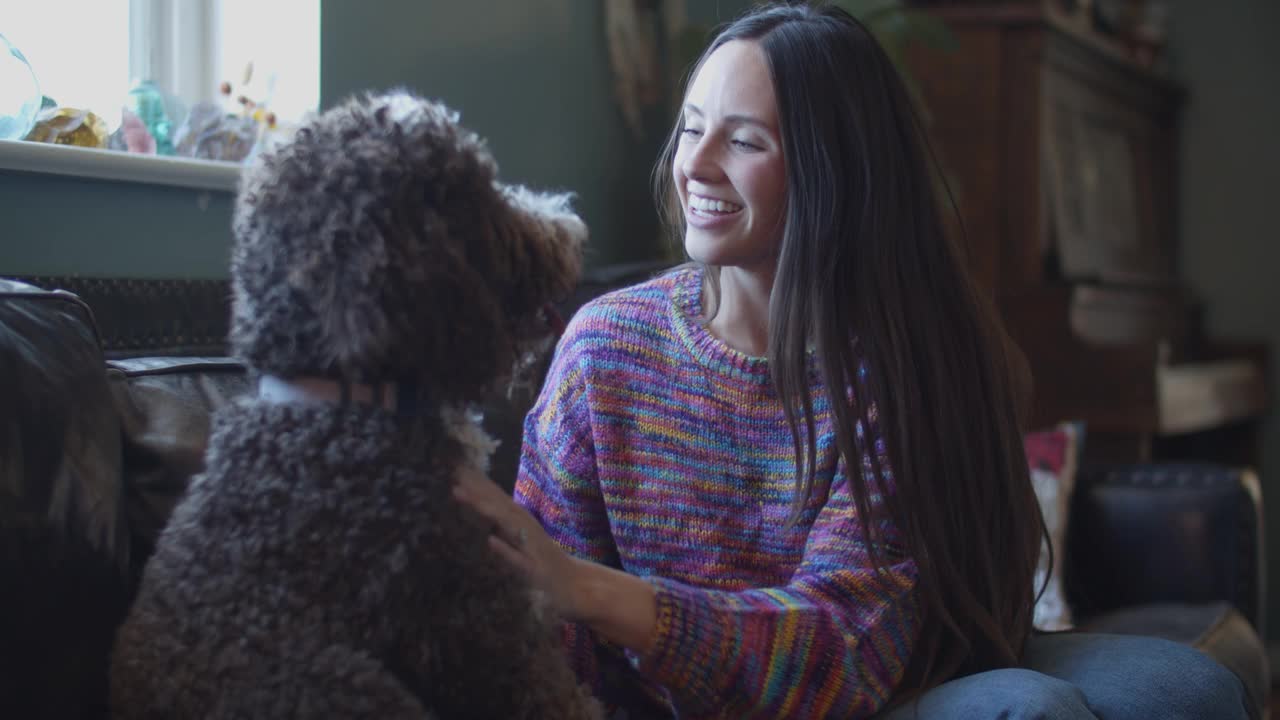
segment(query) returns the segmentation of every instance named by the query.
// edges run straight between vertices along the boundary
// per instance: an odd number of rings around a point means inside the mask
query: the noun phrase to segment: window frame
[[[132,78],[151,80],[189,106],[201,101],[214,101],[217,84],[217,69],[220,65],[219,19],[221,11],[221,0],[129,0],[129,71]]]

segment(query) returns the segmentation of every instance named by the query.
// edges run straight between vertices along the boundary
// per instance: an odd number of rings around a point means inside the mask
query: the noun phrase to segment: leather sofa
[[[155,538],[191,476],[200,470],[212,411],[252,387],[243,367],[225,356],[228,288],[224,282],[25,278],[26,283],[0,279],[0,564],[0,705],[28,717],[105,717],[106,659],[115,625],[122,619]],[[1264,624],[1261,496],[1251,470],[1207,465],[1082,467],[1068,519],[1065,585],[1079,627],[1089,630],[1161,636],[1194,645],[1221,661],[1241,678],[1252,700],[1252,717],[1263,717],[1269,693],[1269,671],[1260,637]],[[493,398],[485,410],[490,432],[502,441],[492,466],[495,480],[513,480],[523,415],[534,398],[527,392]],[[591,296],[648,277],[658,266],[645,263],[595,269],[560,310],[566,317]],[[67,287],[76,292],[53,292],[40,288]]]

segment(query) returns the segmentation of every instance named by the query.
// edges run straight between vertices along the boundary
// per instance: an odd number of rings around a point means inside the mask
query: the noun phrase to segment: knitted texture
[[[904,671],[919,623],[915,563],[901,552],[897,529],[881,522],[886,572],[876,575],[835,441],[829,405],[811,355],[810,373],[818,439],[815,489],[798,522],[787,524],[796,475],[792,438],[770,378],[767,360],[736,352],[701,326],[701,270],[687,268],[595,300],[578,312],[561,340],[541,396],[527,418],[516,496],[569,552],[647,578],[657,590],[658,618],[652,653],[642,659],[598,639],[586,626],[567,625],[566,638],[574,668],[608,706],[627,710],[627,717],[727,718],[853,718],[870,716],[885,703]],[[857,433],[877,435],[873,409]],[[859,471],[870,475],[870,458],[862,457]],[[881,442],[870,443],[887,463]]]

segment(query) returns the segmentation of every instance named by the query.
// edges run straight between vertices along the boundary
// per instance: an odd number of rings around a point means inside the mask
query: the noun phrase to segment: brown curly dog
[[[400,92],[350,101],[305,124],[288,143],[264,152],[245,173],[234,216],[232,345],[259,380],[258,396],[218,411],[204,472],[175,510],[147,567],[138,598],[116,639],[110,681],[116,717],[590,718],[599,712],[568,669],[550,618],[542,617],[528,587],[487,550],[489,527],[451,498],[452,476],[464,462],[483,468],[493,445],[468,409],[504,382],[547,334],[539,309],[574,287],[586,229],[561,197],[498,184],[495,164],[483,143],[442,106]]]

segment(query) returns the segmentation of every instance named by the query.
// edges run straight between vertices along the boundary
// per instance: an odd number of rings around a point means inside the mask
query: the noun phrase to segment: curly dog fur
[[[275,402],[261,396],[218,411],[206,466],[172,516],[146,569],[138,598],[116,640],[111,677],[113,710],[118,717],[590,718],[600,713],[568,669],[551,620],[542,616],[529,589],[485,544],[492,528],[451,499],[451,477],[463,462],[484,466],[491,443],[465,410],[503,382],[546,332],[537,309],[571,289],[578,275],[585,227],[561,197],[498,184],[495,164],[479,137],[461,128],[447,108],[401,92],[350,101],[303,126],[287,144],[266,152],[245,173],[234,217],[232,344],[236,352],[261,376],[370,385],[394,383],[403,406],[392,410],[374,402]]]

